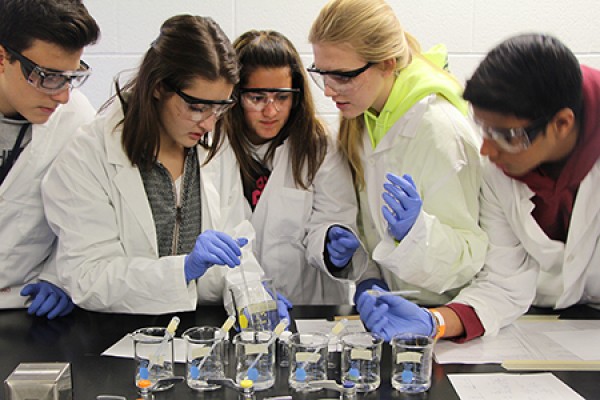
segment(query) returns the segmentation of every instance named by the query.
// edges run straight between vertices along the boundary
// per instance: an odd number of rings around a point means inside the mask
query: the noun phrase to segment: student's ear
[[[384,75],[387,75],[394,74],[396,69],[397,60],[395,58],[391,58],[386,60],[381,63],[381,67],[384,73]]]
[[[157,100],[161,100],[162,96],[162,95],[164,92],[164,88],[161,82],[156,87],[153,92],[153,97]]]
[[[557,140],[564,140],[574,130],[576,122],[575,116],[572,109],[568,108],[563,108],[557,112],[549,123],[553,129],[551,130],[556,136]]]

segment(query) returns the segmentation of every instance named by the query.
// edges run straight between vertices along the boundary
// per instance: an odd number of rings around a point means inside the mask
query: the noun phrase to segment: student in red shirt
[[[600,122],[597,117],[600,92],[600,71],[580,65],[572,52],[556,38],[542,34],[525,34],[510,38],[491,50],[467,82],[463,97],[471,103],[474,119],[481,129],[483,142],[480,152],[489,159],[480,196],[481,209],[480,223],[489,235],[489,246],[485,266],[472,282],[449,304],[431,312],[398,297],[386,296],[377,298],[364,293],[356,304],[365,323],[371,330],[390,338],[396,333],[411,332],[468,340],[483,335],[493,335],[524,313],[530,305],[545,307],[562,308],[581,303],[600,304],[600,204],[597,200],[597,188],[600,183]]]

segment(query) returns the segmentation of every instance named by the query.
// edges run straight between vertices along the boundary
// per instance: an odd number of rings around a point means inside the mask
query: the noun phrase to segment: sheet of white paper
[[[533,374],[508,374],[499,373],[495,374],[449,374],[448,377],[461,400],[499,400],[512,399],[535,400],[584,400],[583,398],[551,373]]]
[[[545,332],[545,335],[549,337],[556,342],[583,360],[589,361],[594,360],[600,360],[600,342],[598,341],[599,331],[591,329],[592,330],[578,330],[575,338],[572,330],[571,331]]]
[[[126,335],[102,353],[101,355],[106,356],[110,356],[128,358],[134,359],[133,342],[131,335]],[[185,351],[185,343],[183,339],[179,338],[174,338],[174,344],[175,362],[184,363],[186,362]]]
[[[481,337],[466,343],[460,344],[445,340],[437,342],[434,348],[434,353],[436,361],[441,364],[452,363],[469,364],[500,363],[506,360],[586,360],[600,360],[600,352],[598,343],[594,343],[594,350],[589,351],[587,358],[582,358],[580,352],[581,348],[577,349],[580,336],[584,338],[581,342],[592,340],[588,331],[597,333],[600,329],[600,320],[557,320],[523,318],[518,320],[514,324],[503,329],[494,337]]]
[[[329,334],[333,327],[340,321],[329,321],[325,319],[300,319],[295,321],[296,326],[298,333],[316,333]],[[346,333],[365,332],[364,326],[360,320],[349,320],[342,335]],[[338,345],[336,340],[333,338],[329,345],[329,352],[341,351],[341,346]]]

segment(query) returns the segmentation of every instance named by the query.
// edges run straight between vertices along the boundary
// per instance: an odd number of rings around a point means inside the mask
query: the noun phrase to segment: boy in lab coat
[[[466,85],[464,98],[471,103],[474,120],[481,128],[483,143],[480,152],[491,161],[486,167],[480,199],[481,205],[480,223],[489,235],[489,246],[484,268],[470,284],[447,306],[430,312],[398,297],[382,297],[377,299],[365,293],[358,302],[358,308],[367,327],[389,338],[399,332],[414,332],[467,340],[483,335],[493,335],[524,313],[530,305],[560,309],[579,303],[600,304],[600,204],[597,200],[597,188],[600,183],[600,120],[598,116],[600,89],[600,71],[579,64],[573,53],[556,38],[542,34],[524,34],[507,39],[489,52]]]
[[[68,314],[74,308],[71,299],[57,284],[53,268],[55,236],[50,229],[44,216],[40,188],[41,179],[59,151],[79,126],[91,120],[96,112],[88,101],[80,92],[71,90],[84,83],[92,70],[80,59],[84,48],[99,38],[99,27],[81,2],[76,0],[0,0],[0,308],[21,308],[31,299],[28,312],[51,319]]]

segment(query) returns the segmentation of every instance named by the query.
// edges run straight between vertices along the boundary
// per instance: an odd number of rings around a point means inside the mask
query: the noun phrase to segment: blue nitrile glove
[[[277,303],[278,313],[280,321],[284,319],[286,319],[291,322],[291,319],[288,310],[292,308],[292,304],[291,301],[284,296],[278,292],[277,295]]]
[[[340,226],[334,225],[328,229],[327,236],[326,246],[330,262],[336,267],[341,269],[347,266],[356,250],[359,246],[360,242],[352,232]]]
[[[193,250],[185,257],[184,268],[186,283],[199,278],[213,265],[226,265],[232,269],[240,264],[241,248],[248,243],[247,239],[241,238],[235,240],[225,233],[211,230],[207,230],[198,236]]]
[[[430,313],[426,310],[400,296],[387,296],[375,297],[367,293],[363,293],[358,300],[357,308],[366,327],[372,332],[379,334],[388,342],[392,339],[394,335],[402,333],[410,333],[431,336],[434,328],[434,324]]]
[[[284,296],[277,290],[277,307],[279,319],[281,321],[286,317],[288,321],[291,321],[288,310],[293,307],[292,302]],[[265,289],[272,298],[273,294],[266,286]]]
[[[40,316],[46,315],[48,319],[52,319],[58,316],[64,316],[68,314],[74,309],[74,305],[70,297],[61,289],[51,283],[43,281],[33,284],[28,284],[21,290],[20,295],[32,297],[32,302],[28,309],[28,314]]]
[[[354,304],[358,306],[358,300],[361,294],[366,291],[370,289],[376,288],[378,290],[389,291],[389,287],[387,285],[384,281],[379,279],[371,278],[372,279],[367,279],[360,282],[356,285],[356,290],[354,296]]]
[[[397,241],[401,241],[408,233],[414,224],[420,212],[422,205],[422,201],[416,189],[416,186],[411,176],[406,174],[401,177],[391,173],[385,174],[389,182],[383,185],[385,190],[382,196],[387,205],[382,207],[382,212],[384,217],[388,223],[388,231]]]

